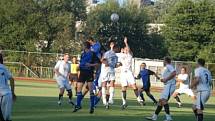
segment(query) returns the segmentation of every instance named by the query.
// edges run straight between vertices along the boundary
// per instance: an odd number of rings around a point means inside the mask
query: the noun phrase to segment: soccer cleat
[[[114,101],[113,100],[109,100],[108,103],[112,105],[113,103],[114,105]]]
[[[106,104],[105,107],[105,109],[109,109],[110,108],[109,104]]]
[[[138,103],[142,106],[145,106],[147,104],[143,101],[142,101]]]
[[[157,120],[157,116],[158,115],[154,114],[150,117],[146,117],[147,121],[148,120],[156,121]]]
[[[61,101],[59,101],[57,102],[59,106],[61,105]]]
[[[122,104],[124,105],[121,105],[121,109],[123,110],[127,108],[125,107],[129,106],[126,104]]]
[[[179,101],[177,104],[179,105],[176,107],[181,108],[182,106],[182,105]]]
[[[74,110],[72,111],[75,112],[76,112],[82,108],[78,106],[75,106]]]
[[[166,119],[163,121],[172,121],[173,120],[171,116],[172,115],[166,115]]]
[[[90,112],[88,113],[93,114],[94,112],[94,108],[90,108]]]

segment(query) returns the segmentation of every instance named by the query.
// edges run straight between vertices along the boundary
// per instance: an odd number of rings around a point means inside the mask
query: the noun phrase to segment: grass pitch
[[[57,106],[58,94],[58,89],[56,84],[52,84],[32,82],[20,81],[16,81],[16,88],[17,100],[14,104],[13,112],[12,117],[13,121],[148,121],[144,118],[151,115],[154,111],[156,107],[152,105],[152,102],[145,96],[147,101],[146,106],[142,107],[137,103],[132,90],[128,90],[128,106],[126,110],[120,110],[121,98],[121,94],[120,89],[115,89],[115,102],[113,106],[107,111],[100,102],[96,109],[94,114],[89,114],[89,100],[88,96],[84,99],[82,109],[78,112],[72,114],[73,107],[67,103],[68,99],[65,93],[64,101],[61,106]],[[185,95],[181,95],[181,100],[183,103],[183,108],[177,108],[174,100],[171,97],[170,104],[170,108],[172,116],[174,121],[195,121],[195,119],[191,109],[192,105],[192,99]],[[205,108],[204,115],[204,121],[214,121],[215,111],[215,97],[211,97],[208,102]],[[163,121],[165,117],[163,110],[159,116],[158,121]],[[159,93],[154,93],[152,92],[157,100],[159,97]]]

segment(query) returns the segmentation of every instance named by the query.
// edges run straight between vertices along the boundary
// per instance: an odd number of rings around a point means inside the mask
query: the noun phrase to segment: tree
[[[86,8],[85,1],[79,0],[21,0],[0,0],[0,27],[1,25],[0,32],[0,40],[1,48],[5,49],[35,51],[37,47],[34,45],[42,41],[48,41],[47,46],[43,46],[42,51],[45,52],[50,52],[56,49],[52,49],[52,43],[56,40],[57,36],[63,36],[58,34],[65,34],[64,31],[65,29],[68,30],[70,37],[69,35],[70,40],[74,39],[75,27],[75,22],[79,20],[86,20]],[[64,41],[62,38],[60,41]]]
[[[1,0],[0,3],[0,49],[12,50],[27,51],[53,52],[63,52],[76,53],[81,50],[73,47],[79,45],[75,41],[75,33],[76,29],[75,27],[76,21],[82,20],[86,20],[86,8],[85,1],[81,0]],[[23,62],[26,64],[37,65],[37,56],[35,55],[27,59],[33,59],[27,61],[26,57],[21,54],[13,54],[12,57],[9,53],[7,56],[8,61],[12,61]],[[61,45],[64,44],[63,47],[58,45]]]
[[[154,38],[149,34],[147,25],[149,21],[147,14],[143,8],[138,8],[137,6],[129,4],[125,4],[125,6],[120,7],[120,6],[116,0],[111,0],[104,4],[98,6],[89,12],[87,20],[85,30],[89,35],[93,36],[99,40],[104,46],[108,47],[107,44],[110,37],[114,38],[118,44],[122,46],[123,44],[123,40],[124,36],[127,36],[129,41],[130,46],[133,52],[135,57],[159,58],[165,54],[162,48],[164,47],[160,43],[164,42],[157,39],[160,37]],[[119,21],[115,23],[110,20],[110,17],[112,13],[117,13],[119,16]],[[158,51],[160,52],[158,57]]]
[[[169,53],[175,60],[192,61],[194,61],[201,49],[208,45],[206,43],[215,41],[214,36],[215,23],[214,22],[215,12],[214,7],[210,0],[201,0],[197,1],[187,0],[181,0],[175,4],[168,13],[165,18],[165,25],[166,25],[163,29],[162,34],[165,38]]]

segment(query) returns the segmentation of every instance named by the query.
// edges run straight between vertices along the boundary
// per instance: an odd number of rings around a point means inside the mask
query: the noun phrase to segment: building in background
[[[141,7],[149,5],[154,5],[154,0],[118,0],[121,5],[122,5],[127,2],[129,3],[127,4],[134,4],[138,6],[139,7]]]
[[[99,3],[103,0],[86,0],[87,9],[86,7],[87,13],[89,13],[89,11],[95,7],[99,4],[101,4]]]

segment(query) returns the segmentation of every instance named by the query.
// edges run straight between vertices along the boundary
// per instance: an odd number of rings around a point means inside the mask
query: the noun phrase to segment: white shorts
[[[210,91],[201,91],[203,92],[198,92],[197,94],[197,98],[195,103],[194,104],[197,109],[204,110],[204,107],[210,96]]]
[[[129,70],[125,70],[127,71],[121,71],[120,78],[121,85],[122,87],[132,85],[136,84],[135,83],[135,79],[132,72]]]
[[[0,105],[1,111],[0,114],[1,112],[4,118],[4,120],[11,120],[12,105],[13,101],[12,100],[12,95],[10,92],[9,94],[2,96],[0,96]]]
[[[61,88],[65,88],[67,90],[71,90],[71,85],[70,85],[68,80],[57,80],[58,87],[61,89]]]
[[[174,92],[176,88],[176,85],[172,83],[171,83],[164,85],[164,88],[161,94],[160,99],[162,99],[169,100],[169,99]]]
[[[112,81],[115,80],[115,72],[111,71],[113,72],[107,72],[100,75],[101,79],[101,83],[102,82]]]
[[[180,89],[176,89],[175,93],[176,92],[180,94],[187,94],[188,96],[192,96],[193,98],[194,94],[193,91],[191,89],[187,88],[178,88]]]

